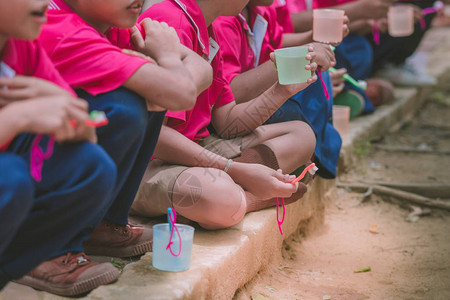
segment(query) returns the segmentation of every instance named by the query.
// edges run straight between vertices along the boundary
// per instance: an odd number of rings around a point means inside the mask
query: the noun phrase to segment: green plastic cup
[[[308,53],[308,46],[300,46],[298,47],[292,47],[279,49],[275,50],[275,52],[277,67],[279,83],[285,85],[296,84],[306,82],[311,76],[311,71],[305,69],[305,66],[311,63],[305,58]]]

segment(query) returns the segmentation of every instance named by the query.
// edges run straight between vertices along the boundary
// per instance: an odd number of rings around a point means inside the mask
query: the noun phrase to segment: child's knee
[[[300,142],[304,151],[309,153],[312,155],[314,152],[315,147],[316,143],[316,138],[314,132],[311,127],[306,123],[302,121],[292,121],[292,123],[293,123],[291,127],[294,135],[295,135],[297,139],[296,140]]]
[[[121,126],[121,130],[127,130],[128,127],[130,132],[135,132],[144,131],[147,125],[148,121],[148,113],[145,104],[145,99],[134,93],[125,89],[121,89],[110,93],[111,100],[110,105],[111,110],[108,116],[111,122]]]
[[[237,186],[233,187],[228,186],[227,191],[219,191],[211,197],[217,198],[212,201],[213,203],[206,212],[205,220],[199,224],[205,228],[210,230],[227,228],[237,224],[242,220],[246,213],[247,207],[245,196],[241,188]]]
[[[109,120],[109,124],[107,129],[114,128],[116,136],[120,134],[128,138],[129,141],[133,141],[133,136],[138,135],[142,135],[145,131],[148,121],[148,114],[145,99],[130,90],[123,88],[118,89],[98,96],[93,96],[83,91],[79,92],[80,97],[86,99],[90,104],[91,109],[105,111]],[[100,131],[104,129],[101,127]]]

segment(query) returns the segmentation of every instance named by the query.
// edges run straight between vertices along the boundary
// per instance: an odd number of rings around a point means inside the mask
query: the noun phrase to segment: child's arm
[[[211,84],[213,79],[213,71],[211,65],[207,61],[187,47],[181,44],[182,50],[182,55],[184,56],[183,61],[184,65],[191,75],[194,81],[195,85],[197,89],[197,93],[198,95],[208,88]]]
[[[29,132],[39,134],[52,134],[57,141],[82,140],[96,141],[95,133],[93,136],[87,132],[91,129],[84,125],[89,118],[87,111],[88,105],[84,100],[76,99],[71,96],[64,97],[58,96],[53,96],[49,97],[42,97],[29,100],[19,101],[11,103],[3,107],[0,111],[0,145],[2,145],[19,134],[25,132]],[[71,121],[76,121],[78,125],[74,127]]]
[[[251,100],[261,95],[265,91],[271,87],[278,79],[277,74],[273,62],[269,60],[253,69],[240,74],[233,78],[230,84],[236,103],[243,103]]]
[[[287,100],[292,96],[304,89],[317,80],[315,73],[317,67],[317,63],[311,63],[305,67],[312,72],[312,76],[304,83],[288,85],[280,85],[278,81],[262,94],[254,99],[245,103],[236,104],[236,102],[232,102],[217,108],[212,111],[212,123],[218,134],[224,138],[232,138],[238,136],[243,136],[249,134],[262,124]],[[310,51],[306,57],[310,61],[314,59],[315,53]],[[272,61],[276,60],[273,52],[271,56]],[[310,48],[311,51],[314,49]]]
[[[190,140],[175,130],[164,125],[161,130],[160,136],[156,147],[154,156],[167,162],[173,164],[179,164],[192,167],[214,168],[223,170],[227,164],[228,159],[207,150],[196,143]],[[228,174],[235,182],[254,195],[261,199],[269,199],[275,197],[288,197],[297,190],[298,186],[290,184],[284,180],[287,176],[262,165],[233,162],[228,172]]]
[[[150,105],[156,105],[170,110],[177,111],[188,110],[194,106],[197,96],[197,90],[193,79],[190,73],[184,65],[182,59],[182,55],[183,51],[177,35],[174,29],[169,27],[167,24],[149,20],[141,24],[145,27],[146,37],[144,41],[138,29],[135,29],[133,33],[134,39],[142,41],[135,47],[138,49],[144,49],[148,50],[144,54],[149,56],[155,60],[158,64],[147,63],[141,66],[122,86],[134,91],[145,98]]]
[[[261,95],[265,91],[269,89],[278,79],[277,72],[272,61],[270,60],[253,69],[240,74],[232,79],[230,85],[237,104],[247,102]],[[317,63],[323,70],[327,70],[331,66],[335,64],[334,52],[330,48],[329,46],[317,43],[313,43],[314,57],[311,61]]]
[[[293,47],[307,44],[313,42],[312,36],[312,30],[307,31],[299,33],[289,33],[283,34],[282,44],[282,48],[289,47]]]
[[[364,19],[376,19],[386,17],[387,12],[389,8],[394,1],[392,0],[360,0],[351,2],[340,5],[326,8],[344,10],[345,13],[352,22],[357,20]],[[304,32],[312,29],[313,19],[313,11],[301,11],[303,12],[295,13],[291,14],[291,16],[294,27],[295,32]]]

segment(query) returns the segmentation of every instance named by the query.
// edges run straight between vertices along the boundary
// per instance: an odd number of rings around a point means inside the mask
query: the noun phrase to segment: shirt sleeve
[[[242,67],[240,59],[241,49],[246,49],[246,47],[241,47],[241,43],[247,43],[248,40],[242,41],[236,36],[236,32],[239,32],[239,28],[237,28],[235,23],[219,20],[214,27],[215,29],[216,37],[220,46],[220,51],[222,56],[223,62],[223,74],[226,81],[231,82],[233,78],[242,73]],[[235,38],[229,38],[231,37],[237,37]]]
[[[70,86],[62,77],[50,59],[47,54],[38,41],[33,42],[28,44],[30,48],[29,50],[30,52],[28,57],[32,60],[30,66],[29,75],[49,81],[57,85],[71,93],[76,98],[76,94]]]
[[[149,62],[144,59],[137,57],[121,53],[121,49],[113,44],[105,37],[100,36],[94,29],[91,30],[84,28],[65,38],[56,48],[52,54],[53,60],[58,62],[57,67],[63,75],[67,82],[75,89],[80,88],[94,95],[111,91],[116,89],[123,85],[141,66]]]

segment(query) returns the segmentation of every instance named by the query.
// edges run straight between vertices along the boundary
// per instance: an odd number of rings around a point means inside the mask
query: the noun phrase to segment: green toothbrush
[[[360,89],[365,90],[366,90],[367,86],[367,82],[363,80],[359,80],[357,81],[349,75],[347,74],[342,75],[343,78],[354,86]],[[331,67],[329,69],[330,72],[335,72],[336,70],[335,68]]]

